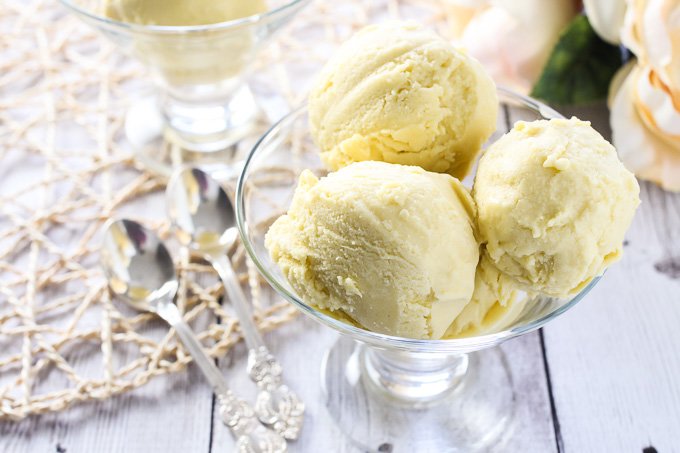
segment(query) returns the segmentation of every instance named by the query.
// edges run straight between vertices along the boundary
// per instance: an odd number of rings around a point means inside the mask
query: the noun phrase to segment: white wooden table
[[[511,452],[680,452],[680,261],[680,195],[668,194],[649,184],[642,183],[642,204],[626,239],[624,259],[609,270],[597,287],[575,308],[539,332],[506,343],[502,347],[511,361],[519,408],[509,443],[495,450]],[[187,373],[156,379],[142,389],[110,400],[81,405],[62,413],[33,417],[18,423],[0,422],[0,452],[23,453],[54,452],[60,453],[99,452],[151,453],[158,452],[230,452],[234,447],[229,433],[217,418],[213,395],[193,365]],[[268,336],[271,346],[283,364],[288,380],[307,403],[307,418],[301,439],[291,446],[292,452],[351,452],[356,451],[334,426],[323,405],[318,378],[323,352],[337,339],[334,333],[311,320],[301,317]],[[252,399],[255,391],[245,374],[245,349],[241,344],[220,364],[236,392]],[[607,134],[604,111],[577,111]],[[393,453],[406,451],[394,444]]]

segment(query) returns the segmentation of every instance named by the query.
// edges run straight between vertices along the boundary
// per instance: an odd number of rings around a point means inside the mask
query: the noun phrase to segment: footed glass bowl
[[[126,2],[111,0],[60,0],[66,7],[117,45],[119,49],[137,59],[150,70],[159,89],[157,95],[136,100],[128,112],[125,123],[126,137],[135,149],[137,159],[151,170],[169,176],[173,168],[182,165],[199,165],[203,167],[216,167],[223,171],[234,170],[235,176],[240,172],[243,156],[239,156],[234,144],[251,132],[261,114],[244,79],[259,51],[281,27],[312,0],[268,0],[262,4],[268,9],[261,13],[224,22],[202,25],[174,26],[137,24],[111,19],[117,15],[114,5],[125,5]]]
[[[466,338],[445,340],[423,340],[397,337],[371,332],[336,319],[310,306],[296,294],[264,247],[264,236],[271,223],[288,209],[301,170],[310,169],[320,176],[326,174],[309,132],[306,108],[300,108],[284,118],[263,136],[248,157],[237,187],[237,222],[245,247],[262,275],[275,290],[307,315],[343,335],[326,354],[321,376],[328,411],[341,430],[362,449],[372,451],[400,451],[465,452],[485,450],[510,436],[516,399],[507,359],[501,350],[493,347],[509,339],[534,331],[572,307],[588,293],[598,280],[594,280],[576,296],[569,300],[533,296],[514,323],[501,331]],[[499,87],[500,113],[498,127],[489,142],[495,141],[511,127],[511,121],[561,118],[561,114],[534,100]]]

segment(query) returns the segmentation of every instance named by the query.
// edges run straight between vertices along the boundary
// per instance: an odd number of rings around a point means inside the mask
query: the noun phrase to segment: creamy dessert
[[[411,338],[440,338],[469,301],[473,293],[479,250],[474,234],[474,206],[469,193],[458,180],[448,175],[428,172],[421,168],[378,162],[359,162],[318,180],[309,170],[302,173],[288,213],[276,220],[265,237],[265,245],[295,291],[310,305],[350,318],[363,327],[376,332]]]
[[[115,20],[145,25],[176,26],[188,26],[212,24],[241,18],[260,13],[266,10],[265,0],[250,0],[246,1],[236,0],[106,0],[105,5],[105,15]]]
[[[529,295],[520,289],[519,285],[511,278],[499,271],[484,250],[481,254],[475,277],[475,289],[470,301],[450,325],[443,338],[453,338],[466,337],[491,333],[499,331],[514,322],[521,313],[529,299]]]
[[[480,236],[491,259],[500,270],[531,290],[557,297],[567,297],[578,292],[609,265],[620,257],[623,239],[639,203],[639,186],[634,176],[621,163],[613,146],[609,143],[586,122],[574,118],[517,123],[511,131],[490,146],[480,161],[473,187],[473,197],[477,205]]]
[[[366,27],[341,46],[324,68],[313,86],[309,98],[309,120],[312,135],[321,152],[321,159],[330,170],[336,170],[353,162],[371,160],[418,166],[430,171],[446,173],[461,179],[467,174],[482,145],[495,130],[498,102],[494,83],[477,61],[431,31],[411,23],[390,22]]]

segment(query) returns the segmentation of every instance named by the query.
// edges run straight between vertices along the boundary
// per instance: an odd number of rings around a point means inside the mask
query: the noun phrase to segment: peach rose
[[[664,83],[673,91],[676,98],[680,89],[680,3],[676,0],[628,0],[628,8],[626,13],[622,31],[622,42],[637,56],[641,63],[652,67]]]
[[[611,124],[613,133],[613,141],[624,163],[632,171],[642,178],[656,182],[667,190],[680,191],[680,2],[667,0],[629,0],[621,36],[622,42],[636,54],[637,59],[624,67],[615,78],[610,89]]]
[[[651,67],[632,62],[621,70],[619,87],[613,87],[610,105],[611,111],[610,120],[613,133],[613,141],[624,164],[640,178],[654,181],[667,190],[680,191],[680,109]]]
[[[480,60],[498,84],[507,86],[523,93],[528,93],[538,79],[549,56],[562,31],[577,13],[574,0],[481,0],[477,1],[463,0],[447,0],[455,42],[466,48],[470,54]]]
[[[583,0],[585,12],[592,27],[601,38],[611,44],[617,45],[621,43],[621,32],[627,7],[627,0]]]

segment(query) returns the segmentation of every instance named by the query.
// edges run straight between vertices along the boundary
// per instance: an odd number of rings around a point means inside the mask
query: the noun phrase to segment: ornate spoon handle
[[[285,439],[279,434],[261,424],[255,416],[253,408],[246,402],[236,397],[228,387],[226,380],[212,360],[206,353],[189,326],[184,322],[178,309],[172,302],[160,303],[156,312],[173,327],[184,345],[215,391],[220,405],[220,412],[223,422],[232,432],[236,438],[238,453],[282,453],[287,451],[287,445]]]
[[[238,453],[282,453],[287,451],[287,447],[286,440],[279,434],[261,424],[256,417],[252,407],[246,402],[235,397],[231,391],[227,391],[226,393],[218,395],[219,409],[223,423],[230,428],[236,437],[236,442]]]
[[[282,367],[265,346],[262,345],[253,349],[249,349],[248,356],[247,370],[252,380],[258,385],[259,391],[255,406],[255,410],[261,422],[271,426],[286,439],[297,439],[304,419],[304,405],[295,393],[281,382]]]
[[[304,417],[304,405],[296,394],[281,382],[282,369],[280,365],[268,350],[252,318],[249,305],[226,255],[210,256],[211,262],[221,278],[228,296],[232,302],[237,315],[239,319],[242,332],[249,350],[248,359],[248,372],[252,380],[258,385],[259,391],[255,406],[255,411],[260,421],[271,426],[286,439],[294,440],[298,438]]]

